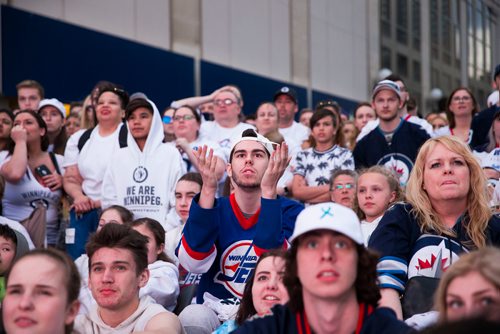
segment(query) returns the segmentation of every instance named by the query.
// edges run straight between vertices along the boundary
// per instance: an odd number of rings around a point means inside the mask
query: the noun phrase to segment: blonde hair
[[[492,213],[488,205],[486,184],[486,179],[482,170],[476,159],[467,145],[455,137],[451,136],[442,136],[427,140],[421,147],[410,175],[406,189],[406,193],[407,201],[413,206],[412,213],[416,216],[422,232],[427,231],[433,231],[439,235],[445,235],[456,237],[455,233],[450,229],[447,228],[433,207],[427,192],[423,188],[423,178],[427,156],[434,150],[437,145],[441,144],[447,149],[461,156],[465,161],[469,169],[470,182],[470,186],[467,198],[467,220],[462,224],[473,244],[468,243],[464,243],[467,247],[472,248],[483,247],[486,243],[486,239],[485,232]]]
[[[434,298],[436,311],[439,311],[439,321],[442,322],[446,321],[446,311],[447,313],[446,297],[449,286],[453,280],[459,277],[464,276],[472,272],[478,272],[484,279],[488,281],[498,289],[500,289],[500,263],[498,260],[500,257],[500,249],[493,247],[485,247],[481,249],[461,256],[459,260],[449,267],[441,279]]]
[[[359,182],[359,178],[363,175],[369,173],[375,173],[384,176],[389,186],[389,190],[392,192],[395,192],[395,199],[387,205],[389,206],[393,203],[404,201],[404,193],[402,188],[401,188],[399,180],[395,172],[382,165],[375,165],[369,168],[361,170],[357,178],[357,182]],[[363,211],[360,209],[357,197],[358,184],[356,186],[355,206],[355,211],[360,219],[365,219],[366,217]]]
[[[91,100],[91,96],[87,95],[82,106],[82,108],[80,114],[81,125],[81,129],[87,129],[91,128],[95,126],[95,120],[89,118],[87,111],[86,112],[87,107],[92,106]]]

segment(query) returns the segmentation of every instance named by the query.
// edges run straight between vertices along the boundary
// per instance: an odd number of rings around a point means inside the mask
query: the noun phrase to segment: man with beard
[[[267,250],[286,246],[293,229],[296,217],[303,208],[299,203],[277,196],[276,189],[277,183],[289,162],[287,144],[277,145],[250,129],[244,131],[241,136],[234,141],[227,166],[227,173],[235,190],[230,196],[216,199],[217,181],[215,173],[216,158],[211,150],[207,156],[207,147],[200,148],[195,154],[203,180],[201,192],[193,200],[178,252],[178,257],[182,266],[191,272],[203,274],[197,293],[197,304],[189,305],[179,316],[187,333],[210,333],[220,325],[220,320],[225,321],[235,314],[246,282],[251,276],[260,255]]]
[[[376,165],[382,165],[396,172],[399,177],[401,185],[405,185],[407,181],[415,160],[419,148],[430,136],[422,127],[404,120],[399,116],[398,111],[403,104],[400,88],[395,82],[388,80],[383,80],[376,84],[373,90],[372,97],[372,107],[375,111],[379,120],[379,125],[365,136],[357,143],[353,153],[356,169],[367,168]]]

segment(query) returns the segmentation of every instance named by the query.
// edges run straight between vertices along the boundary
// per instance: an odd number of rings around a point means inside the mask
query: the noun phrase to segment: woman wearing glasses
[[[173,117],[173,129],[175,137],[175,143],[181,154],[187,171],[190,172],[198,172],[197,160],[194,156],[193,151],[202,146],[205,145],[214,150],[214,155],[218,157],[215,173],[220,181],[224,173],[226,163],[223,152],[222,152],[217,143],[200,137],[199,132],[201,124],[201,119],[200,115],[192,106],[185,105],[175,110]]]
[[[175,111],[175,108],[169,107],[167,108],[166,108],[162,116],[162,120],[164,136],[164,142],[171,142],[175,140],[175,137],[173,127],[173,115]]]
[[[471,91],[465,87],[459,87],[452,92],[447,102],[446,114],[449,122],[449,126],[443,127],[436,131],[436,136],[447,135],[452,135],[457,137],[466,143],[470,144],[472,137],[471,123],[474,115],[479,111],[477,102]]]
[[[330,197],[331,201],[347,207],[353,209],[356,195],[356,185],[358,177],[358,173],[356,171],[347,169],[336,169],[332,174],[330,181]]]

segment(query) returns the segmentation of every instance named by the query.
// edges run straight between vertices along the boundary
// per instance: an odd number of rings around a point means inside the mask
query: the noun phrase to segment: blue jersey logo
[[[215,282],[221,284],[237,298],[242,298],[245,285],[248,279],[253,274],[258,257],[255,252],[252,241],[248,240],[240,240],[229,246],[221,256],[220,265],[221,271],[218,272],[215,277]]]

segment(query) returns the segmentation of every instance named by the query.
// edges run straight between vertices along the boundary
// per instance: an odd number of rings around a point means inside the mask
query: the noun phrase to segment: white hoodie
[[[114,152],[103,179],[102,194],[102,205],[103,209],[115,204],[123,206],[133,212],[136,219],[146,217],[154,219],[165,225],[167,215],[173,201],[176,182],[184,174],[181,155],[173,144],[163,143],[163,128],[159,113],[154,103],[148,100],[153,109],[152,125],[142,152],[128,129],[127,146]]]

